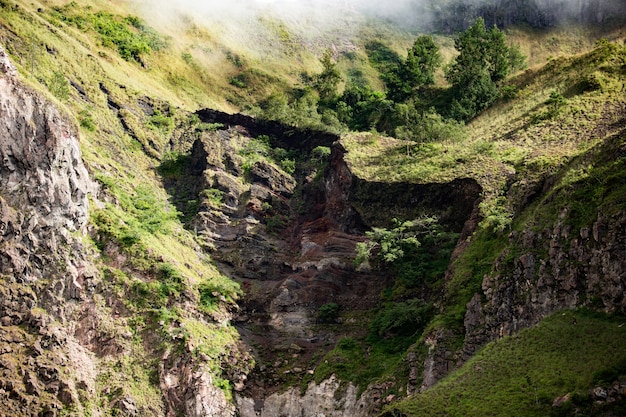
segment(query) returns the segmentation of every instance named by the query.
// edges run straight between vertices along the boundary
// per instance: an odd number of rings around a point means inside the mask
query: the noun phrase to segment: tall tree
[[[406,59],[395,67],[385,78],[388,91],[388,97],[395,102],[402,102],[414,95],[416,89],[426,86],[434,84],[434,76],[435,72],[441,63],[441,56],[438,48],[431,36],[420,36],[415,41],[412,47],[407,50],[407,55]]]
[[[507,77],[510,70],[510,49],[507,45],[504,33],[495,26],[487,30],[483,18],[478,18],[475,23],[458,37],[455,41],[455,47],[460,53],[446,73],[446,77],[452,88],[454,98],[451,107],[451,116],[461,120],[468,120],[487,107],[498,97],[498,83]]]
[[[408,49],[407,57],[404,64],[404,68],[407,81],[413,85],[413,87],[426,86],[434,84],[434,73],[441,63],[441,55],[437,46],[431,36],[420,36],[415,41],[412,48]]]

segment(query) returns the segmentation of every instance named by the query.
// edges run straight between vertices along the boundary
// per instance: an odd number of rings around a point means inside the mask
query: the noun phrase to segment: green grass
[[[618,151],[626,145],[626,137],[622,134],[616,134],[605,142],[598,145],[587,153],[575,159],[558,174],[556,183],[552,190],[540,201],[527,210],[532,213],[533,220],[532,224],[537,231],[547,226],[546,220],[561,216],[564,224],[571,226],[576,230],[585,227],[590,227],[597,220],[599,211],[607,218],[617,214],[626,206],[626,156]],[[566,206],[568,211],[562,212]]]
[[[551,413],[553,400],[568,393],[585,395],[601,375],[615,375],[615,366],[623,364],[626,357],[626,329],[624,316],[612,317],[584,311],[566,311],[547,318],[534,328],[523,330],[517,334],[491,343],[481,350],[458,370],[424,393],[413,396],[392,407],[407,416],[441,415],[465,417],[478,416],[545,416]]]

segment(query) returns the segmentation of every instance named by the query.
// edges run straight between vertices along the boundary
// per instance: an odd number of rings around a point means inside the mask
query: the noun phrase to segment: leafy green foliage
[[[91,16],[91,20],[94,30],[100,34],[103,45],[110,47],[116,47],[120,56],[126,60],[132,60],[140,62],[142,55],[148,54],[153,50],[157,51],[164,48],[166,44],[165,40],[158,35],[154,30],[146,26],[141,19],[131,16],[122,19],[112,14],[103,12],[99,12]]]
[[[96,226],[99,234],[101,234],[100,244],[104,245],[108,239],[114,239],[124,247],[129,248],[138,244],[146,233],[169,233],[169,223],[177,218],[178,213],[167,204],[157,198],[153,190],[145,185],[138,185],[132,194],[120,187],[109,176],[101,175],[97,178],[118,198],[119,206],[107,204],[104,209],[96,210],[92,215],[92,220]]]
[[[440,142],[444,141],[453,142],[461,142],[467,135],[464,128],[464,124],[453,119],[446,119],[437,113],[435,109],[431,108],[425,111],[419,111],[413,102],[409,102],[405,104],[397,104],[395,107],[395,116],[398,120],[395,130],[395,136],[400,139],[409,140],[420,144],[426,142]]]
[[[503,195],[487,202],[484,201],[480,203],[480,208],[483,214],[483,219],[480,226],[491,230],[495,233],[502,233],[506,230],[510,230],[513,218],[513,214],[510,209],[506,205],[506,199]]]
[[[94,132],[96,129],[96,125],[93,118],[91,114],[88,110],[85,109],[80,112],[78,117],[80,126],[84,129],[90,132]]]
[[[331,50],[327,50],[320,59],[323,69],[321,73],[317,74],[314,78],[313,84],[320,96],[320,100],[327,103],[332,101],[335,97],[337,93],[337,87],[342,78],[336,67],[336,63],[333,62]]]
[[[431,36],[419,36],[414,42],[413,46],[408,49],[405,61],[396,66],[390,71],[383,75],[388,89],[387,97],[396,102],[401,102],[412,96],[417,88],[434,84],[434,76],[436,69],[441,65],[441,55],[438,47],[434,42]]]
[[[507,46],[504,34],[496,27],[486,29],[484,19],[480,18],[455,40],[455,47],[460,53],[446,72],[446,78],[452,86],[454,99],[449,113],[458,120],[469,120],[493,103],[499,96],[498,82],[504,80],[511,70],[510,48]],[[519,54],[514,53],[515,65],[519,65]]]
[[[365,358],[363,346],[355,339],[347,337],[339,340],[335,348],[325,356],[325,360],[320,364],[316,370],[316,382],[320,382],[334,374],[340,379],[344,381],[353,381],[358,371],[364,367],[365,363]]]
[[[336,109],[339,120],[353,130],[369,130],[373,128],[380,128],[382,123],[385,119],[393,105],[392,101],[387,99],[383,93],[375,91],[369,87],[349,86],[344,90],[336,105]]]
[[[129,15],[124,17],[105,12],[90,13],[86,9],[82,11],[74,1],[65,5],[53,7],[51,12],[54,17],[64,22],[75,26],[84,31],[91,29],[98,33],[104,46],[116,49],[120,56],[125,60],[141,62],[142,56],[147,55],[154,51],[158,51],[166,48],[168,44],[167,39],[160,35],[152,28],[146,25],[144,21],[138,17]]]
[[[270,137],[266,135],[259,135],[258,137],[247,142],[238,153],[245,159],[242,165],[245,171],[249,170],[255,162],[260,161],[265,159],[274,163],[282,169],[286,173],[290,175],[294,175],[296,168],[296,153],[279,147],[272,148]]]
[[[365,44],[365,49],[370,61],[378,68],[381,73],[386,73],[391,68],[400,65],[402,61],[399,55],[385,44],[377,40],[375,41],[370,41]]]
[[[546,102],[550,109],[550,113],[555,115],[566,103],[566,101],[562,94],[556,91],[552,91],[549,98]]]
[[[59,71],[54,71],[53,73],[46,82],[47,87],[52,94],[61,100],[66,100],[70,97],[69,83],[63,73]]]
[[[311,153],[311,157],[316,160],[319,161],[323,161],[329,158],[331,153],[331,151],[330,147],[324,146],[318,146],[312,150]]]
[[[460,53],[446,73],[447,80],[453,85],[457,86],[462,85],[473,78],[484,69],[492,82],[497,82],[505,78],[511,68],[508,59],[508,50],[503,32],[494,27],[488,30],[483,19],[479,18],[472,26],[462,33],[455,41],[455,47]]]
[[[431,233],[434,225],[438,225],[437,219],[433,217],[423,217],[423,218],[411,221],[402,221],[396,218],[392,219],[393,229],[375,228],[365,234],[371,240],[366,243],[361,242],[357,244],[357,255],[355,261],[357,265],[375,256],[379,261],[390,264],[404,257],[406,252],[418,248],[421,244],[417,236],[423,236]]]
[[[490,77],[486,69],[480,68],[469,78],[464,83],[460,82],[452,87],[455,91],[454,97],[450,105],[449,114],[451,117],[461,121],[468,121],[487,108],[499,97],[499,91],[497,86]]]
[[[324,323],[335,323],[339,317],[339,305],[335,303],[328,303],[321,306],[318,310],[317,317],[319,322]]]
[[[168,132],[174,127],[174,123],[173,119],[171,115],[164,114],[164,113],[157,109],[156,108],[153,115],[149,118],[148,122],[150,126]]]
[[[157,169],[159,174],[167,178],[179,178],[183,174],[184,170],[189,163],[189,155],[174,151],[168,151],[163,157],[160,164]]]
[[[393,339],[389,342],[384,340],[376,340],[369,344],[360,338],[352,337],[343,337],[336,344],[334,348],[323,357],[315,370],[314,380],[319,383],[334,374],[340,381],[351,382],[358,386],[361,393],[370,383],[382,380],[392,380],[397,381],[388,388],[388,392],[396,394],[404,389],[406,382],[403,377],[406,372],[404,361],[404,351],[394,344],[400,339]],[[402,340],[402,344],[406,345],[407,338]]]
[[[433,310],[433,306],[418,299],[407,300],[407,301],[387,303],[378,313],[369,325],[369,331],[368,342],[373,344],[377,343],[382,346],[384,350],[390,353],[395,353],[404,352],[421,334],[427,324],[432,317]]]
[[[204,189],[200,194],[200,196],[205,198],[208,203],[212,208],[219,209],[224,202],[224,196],[225,192],[221,190],[217,189]]]
[[[200,305],[204,310],[206,312],[210,312],[216,310],[219,306],[221,301],[226,301],[232,304],[238,298],[241,293],[241,290],[238,284],[233,281],[227,280],[223,281],[217,282],[208,281],[201,283],[198,288],[200,296]]]

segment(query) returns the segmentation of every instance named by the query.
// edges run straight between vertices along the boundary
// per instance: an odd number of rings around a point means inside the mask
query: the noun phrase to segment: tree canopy
[[[453,117],[460,120],[469,120],[489,105],[499,97],[498,83],[507,77],[511,68],[510,57],[510,49],[507,45],[504,33],[495,26],[487,30],[483,18],[478,18],[474,24],[464,32],[455,41],[455,48],[460,52],[446,73],[446,78],[451,85],[454,97],[450,111]]]
[[[434,84],[434,76],[435,72],[441,63],[441,56],[438,48],[431,36],[419,36],[415,41],[412,47],[407,50],[407,56],[404,62],[400,62],[394,69],[388,73],[385,80],[388,90],[388,97],[394,101],[403,101],[412,96],[415,90],[421,87]]]

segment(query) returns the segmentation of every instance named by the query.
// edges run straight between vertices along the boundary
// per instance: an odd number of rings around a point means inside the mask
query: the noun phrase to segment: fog
[[[531,12],[556,22],[569,19],[593,21],[600,24],[607,16],[624,13],[626,8],[626,0],[425,0],[398,0],[392,1],[370,0],[203,0],[130,0],[136,3],[142,13],[149,17],[167,19],[182,13],[192,16],[209,23],[234,24],[269,15],[287,21],[306,21],[325,29],[341,23],[349,16],[359,15],[382,18],[400,24],[417,28],[421,26],[425,28],[443,14],[448,16],[458,11],[464,13],[476,13],[497,12],[504,15],[519,16]]]
[[[415,27],[415,0],[404,0],[389,2],[373,0],[201,0],[131,0],[140,14],[150,22],[159,26],[173,22],[182,16],[192,19],[195,24],[211,27],[214,31],[220,28],[223,35],[247,29],[251,31],[261,18],[272,18],[284,22],[290,30],[302,36],[316,36],[324,32],[339,29],[344,33],[352,28],[356,28],[357,23],[368,17],[378,17],[406,27]]]
[[[179,0],[175,1],[163,0],[133,0],[146,15],[172,16],[172,12],[178,14],[183,13],[220,22],[227,20],[235,19],[244,21],[251,18],[256,18],[262,15],[268,15],[287,20],[298,19],[304,19],[317,22],[321,24],[341,20],[348,14],[363,14],[385,18],[402,20],[409,14],[416,4],[416,0],[404,0],[389,2],[385,2],[374,0],[206,0],[202,1],[192,0]]]
[[[220,29],[223,36],[246,30],[258,30],[257,24],[262,17],[270,17],[284,22],[292,34],[317,36],[326,31],[340,29],[344,33],[358,26],[358,22],[367,17],[381,18],[400,26],[423,32],[430,31],[450,33],[463,30],[479,16],[483,16],[489,25],[496,24],[501,27],[517,23],[527,24],[537,27],[548,27],[572,20],[586,23],[603,24],[615,18],[624,19],[626,15],[626,0],[399,0],[391,1],[369,0],[150,0],[129,0],[134,3],[140,14],[153,24],[174,23],[178,17],[185,16],[196,24],[210,26],[214,31]]]

